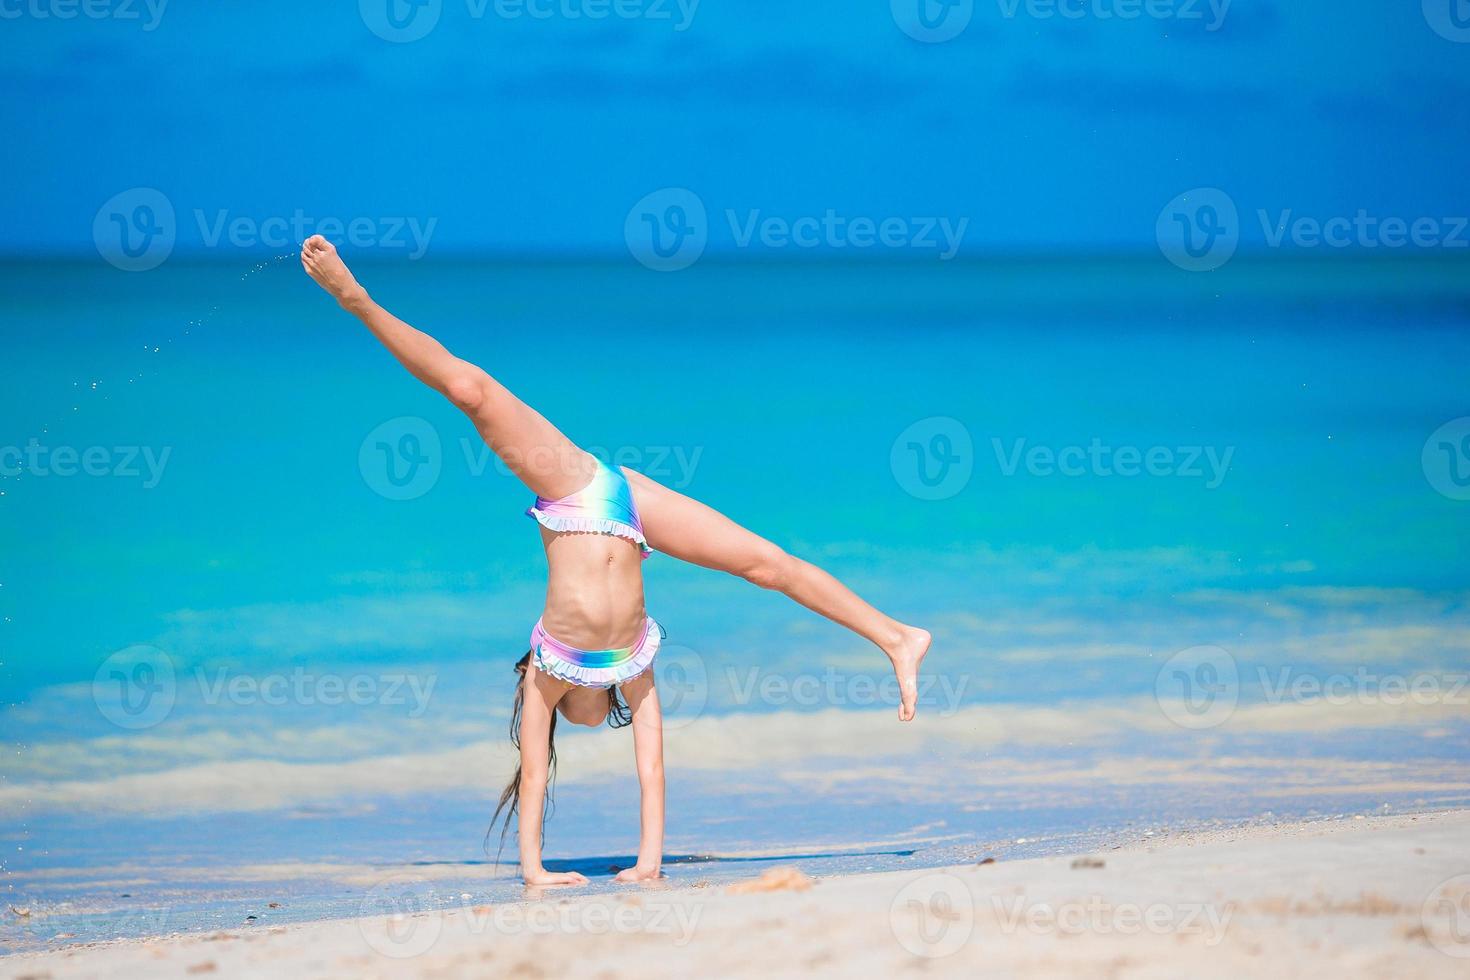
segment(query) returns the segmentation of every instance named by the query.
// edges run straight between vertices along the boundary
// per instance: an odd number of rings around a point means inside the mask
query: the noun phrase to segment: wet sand
[[[962,976],[1135,977],[1222,976],[1463,977],[1470,968],[1470,810],[1272,826],[1174,836],[1096,854],[812,880],[797,872],[770,873],[767,888],[637,888],[619,894],[578,897],[574,891],[552,891],[526,902],[263,928],[104,943],[7,957],[0,964],[0,976],[12,978],[333,977],[569,976],[624,977],[708,975],[766,977],[814,973],[863,976],[903,973]],[[378,888],[387,909],[394,900],[392,881]]]

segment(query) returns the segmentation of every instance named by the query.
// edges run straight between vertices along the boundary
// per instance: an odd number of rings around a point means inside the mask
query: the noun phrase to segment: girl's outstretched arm
[[[631,709],[635,756],[641,796],[640,823],[640,843],[635,867],[622,870],[616,877],[617,881],[630,882],[652,880],[660,877],[665,819],[665,789],[661,707],[655,686],[653,670],[649,669],[620,688]]]
[[[544,808],[549,776],[552,713],[555,709],[555,683],[532,665],[528,665],[525,679],[520,731],[521,771],[518,808],[518,830],[521,872],[526,885],[562,885],[585,884],[588,880],[578,872],[549,873],[542,865],[542,835]]]

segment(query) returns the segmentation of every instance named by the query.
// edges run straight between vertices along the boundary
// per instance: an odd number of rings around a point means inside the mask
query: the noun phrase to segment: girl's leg
[[[913,719],[917,697],[917,672],[932,639],[927,631],[898,622],[864,601],[829,573],[786,552],[702,503],[667,488],[638,472],[625,469],[651,547],[688,562],[739,576],[759,586],[779,591],[793,600],[872,641],[890,658],[901,693],[900,720]]]
[[[301,255],[304,269],[349,312],[358,318],[416,378],[445,396],[470,418],[486,442],[532,492],[549,499],[559,499],[585,487],[595,473],[595,463],[553,425],[480,368],[451,354],[437,340],[405,323],[374,302],[348,270],[332,244],[318,234],[304,242]]]

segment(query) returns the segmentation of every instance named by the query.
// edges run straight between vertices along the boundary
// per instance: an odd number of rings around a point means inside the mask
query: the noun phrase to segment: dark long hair
[[[527,651],[514,665],[518,678],[513,698],[513,707],[509,728],[511,742],[517,752],[517,762],[515,772],[501,794],[485,839],[485,848],[488,853],[488,840],[503,811],[505,816],[501,831],[497,862],[505,843],[506,836],[518,811],[519,803],[519,790],[522,774],[519,753],[521,745],[520,734],[526,683],[531,651]],[[543,807],[542,833],[544,838],[545,823],[553,811],[553,791],[557,761],[554,738],[557,724],[557,713],[553,708],[548,733],[549,759],[547,785]],[[614,686],[608,688],[608,711],[605,722],[613,729],[628,726],[632,719],[631,711]]]

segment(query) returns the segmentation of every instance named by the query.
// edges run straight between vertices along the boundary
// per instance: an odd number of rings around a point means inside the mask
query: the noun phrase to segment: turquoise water
[[[660,557],[646,563],[650,609],[670,631],[670,849],[675,879],[737,877],[779,860],[820,873],[968,859],[973,853],[1120,840],[1149,827],[1458,805],[1470,797],[1470,709],[1461,682],[1470,666],[1470,502],[1457,498],[1457,421],[1470,413],[1470,265],[1446,260],[1261,261],[1242,256],[1215,273],[1192,276],[1154,258],[849,265],[706,262],[671,276],[613,263],[408,262],[359,270],[379,300],[492,372],[584,445],[696,496],[836,573],[893,615],[934,629],[929,688],[916,731],[895,735],[881,660],[857,640],[776,596]],[[496,470],[458,414],[413,382],[285,258],[251,265],[173,263],[137,276],[78,262],[0,266],[0,447],[14,448],[0,482],[0,729],[8,746],[0,790],[9,901],[42,910],[7,927],[6,947],[242,922],[244,914],[309,917],[355,911],[372,876],[410,863],[432,888],[495,898],[516,888],[482,845],[490,800],[504,778],[510,669],[539,610],[542,563],[523,488]],[[636,846],[636,791],[618,732],[570,740],[547,856],[595,872]],[[168,705],[128,690],[160,683],[168,668]],[[1223,695],[1235,711],[1215,724],[1207,713]]]

